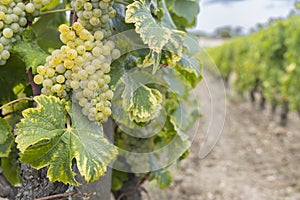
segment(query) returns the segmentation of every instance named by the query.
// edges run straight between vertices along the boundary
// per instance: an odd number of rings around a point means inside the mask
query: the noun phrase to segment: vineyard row
[[[217,66],[224,80],[228,82],[230,78],[233,87],[239,94],[250,94],[251,100],[255,102],[255,92],[261,93],[261,106],[264,107],[266,101],[271,105],[274,112],[277,106],[282,107],[281,118],[281,123],[285,126],[287,118],[288,111],[298,111],[300,114],[300,85],[299,81],[300,75],[300,16],[292,16],[285,20],[280,20],[275,22],[269,27],[258,32],[254,33],[249,36],[235,38],[228,41],[221,46],[214,47],[207,50],[210,55]]]

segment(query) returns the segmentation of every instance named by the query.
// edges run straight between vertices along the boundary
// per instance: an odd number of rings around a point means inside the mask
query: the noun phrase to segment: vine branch
[[[33,101],[33,97],[24,97],[17,99],[10,102],[1,106],[0,109],[1,110],[5,107],[11,105],[20,101],[24,101],[28,100],[29,101]]]
[[[32,68],[30,68],[28,73],[28,77],[32,88],[33,96],[38,96],[40,93],[38,86],[33,80],[34,76],[32,70]]]
[[[40,13],[40,17],[41,16],[49,14],[57,13],[69,11],[73,11],[75,9],[69,8],[65,9],[63,9],[51,10]]]
[[[67,197],[76,197],[74,196],[78,197],[85,198],[83,199],[91,197],[94,194],[86,193],[82,193],[77,189],[79,188],[75,188],[75,190],[71,192],[69,192],[53,195],[43,197],[35,199],[36,200],[47,200],[61,198],[65,199]]]
[[[113,1],[118,4],[121,4],[126,6],[131,5],[129,3],[118,0]]]
[[[66,197],[73,196],[76,194],[77,194],[77,190],[74,190],[74,191],[66,193],[59,194],[43,197],[42,197],[34,200],[47,200],[51,199],[60,198]]]

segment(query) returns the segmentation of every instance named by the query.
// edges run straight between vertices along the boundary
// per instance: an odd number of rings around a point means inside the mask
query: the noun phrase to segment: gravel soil
[[[174,181],[171,187],[162,191],[157,188],[155,183],[147,184],[148,196],[153,200],[270,200],[300,200],[300,117],[294,113],[289,114],[289,122],[287,127],[280,127],[278,124],[278,114],[271,116],[269,107],[263,111],[256,105],[252,105],[247,98],[243,99],[234,94],[229,88],[226,88],[226,104],[222,104],[223,94],[224,90],[220,79],[216,78],[207,72],[204,75],[205,81],[198,86],[197,91],[200,96],[199,100],[203,109],[203,117],[200,121],[200,128],[191,148],[191,153],[189,157],[178,165],[171,168],[174,175]],[[226,106],[226,115],[225,122],[220,139],[212,151],[206,158],[200,159],[205,133],[209,129],[216,127],[222,127],[222,121],[217,118],[223,115],[222,112]],[[218,100],[213,102],[211,94]],[[211,118],[212,114],[218,117]],[[212,126],[208,129],[210,122]],[[148,199],[146,195],[144,199]]]

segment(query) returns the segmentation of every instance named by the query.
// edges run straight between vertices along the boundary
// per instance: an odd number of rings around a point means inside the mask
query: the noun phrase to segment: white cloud
[[[205,0],[200,3],[201,7],[201,12],[198,17],[198,20],[196,29],[201,30],[208,32],[212,32],[218,27],[230,25],[233,26],[240,26],[247,30],[252,27],[253,27],[258,23],[266,23],[270,18],[279,17],[286,17],[294,7],[294,1],[280,0],[249,0],[245,1],[241,0],[237,0],[234,2],[228,4],[220,3],[204,3],[209,1],[205,1]]]

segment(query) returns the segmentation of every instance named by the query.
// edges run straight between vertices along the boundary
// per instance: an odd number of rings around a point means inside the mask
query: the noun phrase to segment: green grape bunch
[[[103,41],[103,34],[101,31],[97,31],[93,34],[83,27],[82,23],[76,22],[70,27],[64,24],[59,27],[61,41],[65,44],[59,49],[53,51],[51,55],[46,58],[46,64],[43,66],[38,66],[37,71],[38,74],[34,77],[34,82],[43,86],[40,93],[47,95],[52,95],[68,99],[73,98],[73,101],[77,101],[82,108],[82,113],[88,117],[90,121],[95,121],[100,122],[104,121],[111,115],[110,102],[113,97],[113,93],[108,84],[109,84],[111,79],[109,74],[112,61],[118,59],[121,54],[119,50],[115,48],[114,42],[110,40]]]
[[[13,43],[21,39],[21,35],[25,27],[28,25],[29,21],[40,14],[40,9],[44,6],[49,4],[52,0],[34,0],[30,1],[16,0],[0,0],[0,59],[0,65],[5,65],[7,61],[10,57],[12,46]]]

